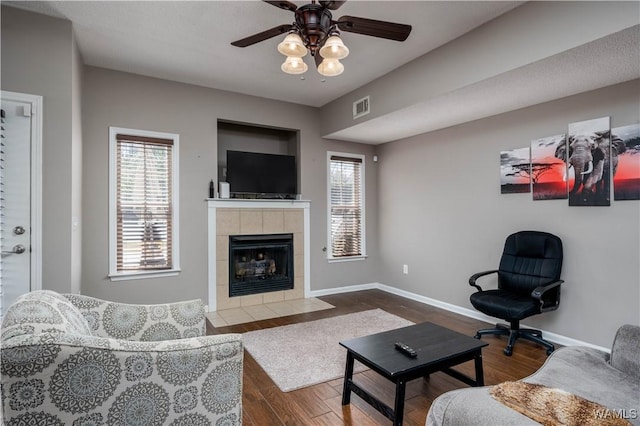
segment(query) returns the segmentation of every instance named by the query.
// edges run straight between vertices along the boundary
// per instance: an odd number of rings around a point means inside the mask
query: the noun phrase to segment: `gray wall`
[[[611,116],[611,127],[640,122],[639,80],[622,84],[379,146],[379,186],[380,282],[420,295],[470,309],[469,296],[472,292],[467,280],[472,273],[497,267],[505,237],[516,230],[533,229],[554,233],[562,238],[565,252],[563,271],[562,303],[557,311],[527,319],[525,323],[553,332],[609,348],[616,329],[623,323],[640,324],[640,201],[612,201],[611,207],[568,207],[568,200],[532,201],[531,194],[500,195],[499,167],[500,151],[529,146],[532,139],[566,133],[568,123],[606,116]],[[409,264],[409,275],[402,275],[402,264]]]
[[[376,147],[321,139],[318,109],[95,68],[81,66],[70,22],[2,6],[2,89],[44,95],[44,197],[43,264],[44,287],[60,291],[76,290],[80,275],[83,294],[115,300],[150,303],[196,297],[207,298],[206,219],[205,199],[209,179],[214,175],[218,152],[216,123],[218,119],[300,130],[301,186],[303,197],[312,201],[311,258],[312,290],[319,290],[377,281],[469,309],[467,278],[473,272],[495,266],[506,234],[522,228],[538,228],[561,235],[566,248],[563,300],[558,311],[531,319],[530,323],[550,331],[609,347],[615,328],[623,322],[639,324],[640,201],[615,202],[608,208],[569,208],[564,200],[532,202],[529,194],[499,195],[499,151],[527,146],[532,139],[564,132],[569,122],[611,115],[613,126],[638,122],[638,81],[623,84]],[[108,279],[108,126],[115,126],[180,133],[181,138],[180,165],[181,258],[183,271],[178,277],[112,282]],[[326,244],[326,152],[330,150],[365,154],[366,158],[368,261],[328,264],[322,249]],[[409,264],[409,275],[402,275],[402,264]],[[371,156],[379,153],[380,162],[372,163]],[[82,261],[73,260],[81,251]],[[74,217],[79,228],[73,231]]]
[[[298,105],[91,67],[85,67],[83,91],[83,210],[84,214],[82,292],[92,296],[114,300],[150,303],[191,298],[207,298],[207,210],[204,201],[208,193],[208,182],[216,174],[217,154],[217,119],[300,130],[301,190],[303,198],[311,201],[311,289],[316,290],[377,281],[375,251],[377,247],[376,222],[376,171],[370,160],[375,147],[320,139],[317,109]],[[180,137],[180,248],[182,272],[176,277],[111,282],[107,277],[108,267],[108,126],[178,133]],[[367,200],[369,229],[367,235],[371,257],[365,261],[329,265],[321,248],[326,245],[326,156],[328,149],[365,154],[367,158]]]
[[[43,126],[43,199],[42,272],[44,288],[64,292],[79,288],[80,262],[73,259],[73,253],[78,257],[81,251],[80,240],[72,230],[72,217],[81,218],[80,201],[80,157],[78,153],[81,143],[81,136],[78,131],[80,114],[78,104],[74,110],[73,101],[79,98],[78,71],[77,51],[70,22],[2,6],[1,47],[1,59],[2,69],[0,87],[5,90],[43,96],[44,107]]]
[[[71,249],[71,285],[70,292],[75,293],[81,293],[82,249],[82,182],[83,178],[82,155],[82,84],[84,67],[81,55],[76,42],[74,40],[72,48],[72,141],[72,185],[71,194],[72,198],[71,203],[71,230],[72,234]]]

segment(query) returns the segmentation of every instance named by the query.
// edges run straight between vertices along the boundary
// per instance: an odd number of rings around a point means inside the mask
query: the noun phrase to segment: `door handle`
[[[21,254],[25,252],[26,250],[25,246],[21,244],[17,244],[19,245],[15,245],[11,251],[2,251],[1,253],[2,255]]]

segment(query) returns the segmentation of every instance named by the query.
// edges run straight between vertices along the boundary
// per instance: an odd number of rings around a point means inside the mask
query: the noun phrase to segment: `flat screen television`
[[[297,178],[296,157],[288,155],[269,154],[228,150],[227,155],[227,168],[226,179],[230,186],[230,192],[232,196],[237,197],[255,196],[257,198],[276,198],[295,199],[297,192]]]

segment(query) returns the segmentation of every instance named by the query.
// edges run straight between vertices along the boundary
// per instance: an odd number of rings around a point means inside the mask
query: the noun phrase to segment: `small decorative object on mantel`
[[[219,182],[219,197],[225,199],[231,198],[230,197],[230,184],[227,182]]]
[[[210,180],[209,187],[209,198],[215,198],[215,188],[214,181],[212,180]]]
[[[530,158],[529,147],[505,151],[501,151],[500,160],[501,190],[501,194],[526,193],[530,193]]]

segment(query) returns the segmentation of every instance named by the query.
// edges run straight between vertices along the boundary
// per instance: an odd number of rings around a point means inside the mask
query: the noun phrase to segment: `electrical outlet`
[[[403,274],[407,274],[409,273],[408,269],[408,265],[406,264],[404,264],[403,267]]]

